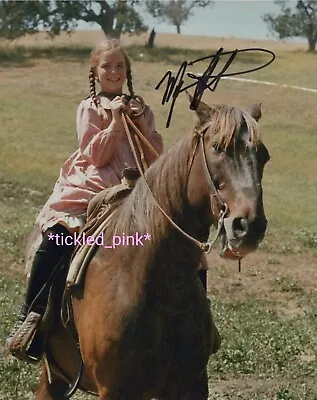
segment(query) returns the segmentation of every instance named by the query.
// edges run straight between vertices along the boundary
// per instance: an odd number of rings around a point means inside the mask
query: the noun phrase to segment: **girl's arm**
[[[112,119],[109,125],[104,129],[105,122],[100,117],[94,105],[84,100],[79,106],[77,112],[77,131],[79,143],[79,147],[81,152],[82,158],[98,168],[101,168],[110,162],[115,152],[117,144],[117,138],[122,136],[122,130],[120,125]]]

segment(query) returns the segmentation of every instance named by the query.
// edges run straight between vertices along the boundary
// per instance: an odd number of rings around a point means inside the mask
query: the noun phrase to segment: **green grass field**
[[[235,263],[222,260],[215,249],[210,255],[209,288],[214,315],[223,339],[222,349],[209,361],[210,399],[317,400],[317,321],[316,317],[317,245],[317,94],[279,86],[268,86],[252,83],[222,80],[214,93],[204,93],[203,101],[210,103],[225,103],[245,107],[255,102],[261,101],[263,115],[260,124],[263,140],[271,152],[271,160],[267,166],[263,182],[265,207],[269,223],[267,235],[260,249],[245,259],[240,275]],[[0,171],[0,246],[1,250],[0,273],[1,324],[0,329],[0,399],[33,399],[39,368],[18,362],[6,354],[3,343],[14,319],[13,315],[22,299],[23,289],[23,262],[25,242],[37,214],[49,195],[63,162],[76,148],[75,114],[78,103],[89,94],[88,69],[87,65],[89,48],[79,44],[70,44],[66,42],[58,46],[40,46],[0,47],[0,87],[2,99],[0,106],[0,156],[2,161]],[[167,70],[177,71],[182,62],[199,58],[220,47],[213,41],[209,51],[207,42],[202,43],[202,51],[182,46],[176,48],[160,47],[151,52],[134,43],[127,49],[132,61],[135,90],[149,103],[155,112],[157,127],[163,136],[167,147],[179,137],[190,132],[196,116],[189,110],[186,95],[179,95],[170,128],[165,128],[169,105],[160,105],[164,90],[153,90]],[[317,89],[316,73],[317,55],[287,48],[276,51],[276,60],[270,67],[241,77]],[[250,68],[265,62],[263,56],[246,54],[235,62],[235,70]],[[203,72],[207,65],[202,63],[190,71]],[[87,399],[91,397],[77,393],[74,399]]]

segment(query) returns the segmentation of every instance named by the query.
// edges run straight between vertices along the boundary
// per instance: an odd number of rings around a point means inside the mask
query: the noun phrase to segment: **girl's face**
[[[99,63],[96,68],[96,75],[99,82],[101,86],[102,91],[113,93],[122,93],[122,88],[124,83],[126,79],[126,65],[124,56],[120,50],[115,50],[113,51],[105,52],[100,55]]]

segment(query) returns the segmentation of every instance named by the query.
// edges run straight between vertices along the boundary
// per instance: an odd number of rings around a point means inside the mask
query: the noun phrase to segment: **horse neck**
[[[176,230],[155,204],[154,198],[171,219],[187,233],[199,240],[206,240],[208,236],[209,226],[200,224],[205,218],[205,208],[192,207],[188,201],[188,182],[189,166],[194,147],[192,138],[184,138],[173,146],[154,163],[146,172],[146,179],[151,190],[152,195],[141,177],[132,192],[118,211],[115,234],[125,231],[125,235],[134,235],[137,231],[140,236],[148,233],[152,236],[150,241],[143,241],[143,245],[129,248],[121,246],[116,249],[116,255],[120,258],[122,267],[130,273],[130,279],[131,291],[133,286],[131,282],[138,282],[137,290],[140,295],[144,287],[149,297],[155,295],[154,301],[160,303],[168,302],[171,296],[175,303],[184,304],[184,298],[188,298],[189,290],[195,290],[195,277],[201,254],[200,248]],[[165,300],[165,290],[171,290]],[[145,282],[145,286],[138,283]],[[177,291],[174,285],[177,284]]]
[[[141,234],[149,233],[151,237],[151,257],[159,249],[169,252],[176,258],[181,255],[176,251],[182,244],[191,248],[195,248],[194,252],[199,252],[199,248],[174,228],[156,205],[156,201],[171,219],[185,232],[199,240],[207,240],[210,225],[206,213],[206,207],[193,207],[188,200],[188,184],[189,166],[194,152],[194,137],[187,137],[180,140],[158,159],[147,171],[145,177],[151,190],[151,194],[142,177],[140,178],[131,194],[120,211],[120,215],[117,230],[131,235],[137,231]],[[198,170],[194,164],[202,165],[197,161],[197,154],[191,170],[191,174]],[[196,180],[192,178],[192,186]],[[197,194],[201,190],[197,188]]]
[[[190,234],[196,234],[197,228],[194,222],[195,216],[199,217],[203,210],[196,207],[192,207],[188,201],[188,182],[190,165],[194,150],[194,137],[185,137],[177,142],[148,169],[145,176],[150,190],[141,178],[138,182],[129,202],[134,204],[134,208],[131,212],[140,225],[153,230],[153,234],[160,240],[159,238],[166,235],[169,230],[174,229],[168,220],[159,209],[156,203],[157,202],[170,218],[183,229],[188,230]],[[195,180],[192,180],[192,185],[195,186]],[[195,162],[190,172],[195,168]]]

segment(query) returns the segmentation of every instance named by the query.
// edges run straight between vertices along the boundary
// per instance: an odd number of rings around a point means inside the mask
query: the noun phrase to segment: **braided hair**
[[[125,59],[127,70],[126,68],[127,82],[127,86],[130,93],[130,95],[132,98],[136,95],[135,94],[132,81],[132,77],[131,64],[130,60],[126,54],[124,52],[123,54]]]
[[[112,50],[120,50],[124,57],[126,65],[127,86],[131,97],[135,96],[132,80],[131,62],[129,58],[121,46],[119,39],[109,39],[104,41],[91,52],[90,59],[89,84],[90,82],[90,96],[96,107],[98,113],[103,120],[108,118],[107,114],[105,110],[102,106],[99,98],[96,93],[96,83],[95,85],[96,77],[96,69],[99,63],[100,55],[105,52]]]
[[[101,104],[100,99],[97,95],[96,93],[95,76],[93,69],[90,69],[89,75],[90,89],[90,96],[95,105],[96,105],[98,114],[102,119],[107,119],[107,114]]]

